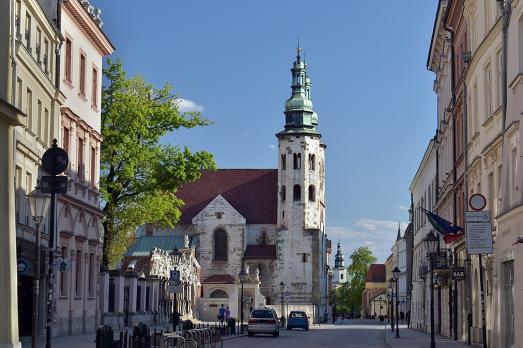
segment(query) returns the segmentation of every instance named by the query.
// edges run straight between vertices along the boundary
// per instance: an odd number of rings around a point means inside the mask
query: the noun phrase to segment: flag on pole
[[[458,239],[462,236],[464,232],[463,228],[453,224],[447,220],[423,208],[417,208],[426,214],[429,221],[436,231],[443,235],[443,240],[448,244],[452,243]]]

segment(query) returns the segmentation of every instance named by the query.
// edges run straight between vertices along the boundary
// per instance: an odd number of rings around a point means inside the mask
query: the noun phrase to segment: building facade
[[[442,303],[437,316],[438,328],[444,335],[472,343],[483,343],[482,332],[481,284],[484,289],[486,338],[488,346],[505,347],[518,346],[523,340],[520,334],[523,320],[517,314],[521,312],[517,294],[518,284],[517,268],[522,262],[518,259],[520,244],[518,223],[522,216],[518,209],[521,205],[520,183],[522,177],[519,162],[519,121],[522,109],[521,86],[523,27],[523,4],[519,1],[440,0],[438,7],[427,65],[436,75],[434,89],[438,97],[438,126],[435,145],[438,188],[435,210],[438,215],[465,229],[464,212],[470,209],[467,199],[473,194],[483,194],[487,203],[485,209],[491,211],[494,243],[494,253],[483,257],[483,274],[480,274],[479,256],[467,254],[465,238],[460,238],[446,246],[450,267],[465,268],[465,281],[448,278],[438,285],[437,293]],[[504,44],[503,37],[504,29],[509,39]],[[507,64],[503,63],[506,52]]]
[[[429,299],[430,289],[430,279],[427,280],[428,265],[427,252],[423,243],[423,239],[429,232],[433,230],[426,216],[419,208],[426,209],[432,211],[435,204],[436,178],[436,154],[434,146],[435,140],[431,139],[427,147],[420,165],[411,183],[410,190],[412,197],[414,210],[412,216],[413,231],[412,272],[412,287],[410,315],[411,327],[420,330],[426,330],[429,328],[430,316]]]
[[[0,75],[0,98],[10,104],[5,111],[15,112],[20,109],[26,116],[17,125],[13,134],[2,140],[11,142],[4,149],[10,149],[14,155],[14,166],[9,169],[14,175],[10,185],[14,183],[15,201],[15,213],[6,220],[16,222],[16,244],[7,244],[16,251],[16,258],[19,264],[28,265],[18,272],[16,292],[18,296],[10,296],[10,302],[18,304],[18,317],[17,330],[12,326],[8,332],[13,335],[30,336],[32,331],[33,283],[35,276],[40,279],[37,333],[42,335],[46,320],[46,293],[48,285],[45,279],[45,272],[35,275],[36,235],[35,225],[25,196],[39,186],[41,174],[41,156],[50,145],[53,138],[58,137],[59,110],[64,98],[60,93],[56,65],[61,39],[61,35],[57,26],[57,1],[45,0],[38,1],[20,0],[3,2],[1,12],[2,33],[1,48],[4,54],[0,60],[0,65],[3,69]],[[42,254],[49,243],[49,219],[45,216],[41,226],[42,236]],[[11,336],[15,345],[17,339]],[[40,269],[46,270],[45,263]]]
[[[97,274],[100,267],[101,249],[100,241],[102,235],[99,185],[101,137],[102,58],[112,53],[114,48],[103,32],[99,9],[95,9],[88,1],[71,0],[61,2],[61,32],[64,39],[60,61],[61,90],[66,99],[60,110],[60,145],[69,155],[69,166],[65,173],[68,177],[67,193],[58,196],[57,209],[57,250],[60,262],[65,262],[70,266],[68,270],[63,272],[57,269],[55,280],[56,306],[53,335],[65,335],[82,334],[94,332],[99,324],[99,280]]]

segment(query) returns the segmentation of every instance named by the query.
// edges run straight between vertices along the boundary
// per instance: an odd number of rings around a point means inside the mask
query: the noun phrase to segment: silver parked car
[[[276,337],[279,336],[279,321],[276,313],[273,309],[267,308],[260,308],[252,310],[248,324],[247,330],[248,332],[248,336],[253,336],[254,334],[261,333],[271,334]]]

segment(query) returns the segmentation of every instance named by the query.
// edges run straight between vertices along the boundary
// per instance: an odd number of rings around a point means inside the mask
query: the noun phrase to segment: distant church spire
[[[335,268],[340,268],[344,267],[344,256],[341,250],[341,243],[342,242],[338,241],[337,246],[337,252],[335,256]]]
[[[398,222],[398,226],[397,237],[396,241],[400,240],[401,238],[400,226],[400,222]]]

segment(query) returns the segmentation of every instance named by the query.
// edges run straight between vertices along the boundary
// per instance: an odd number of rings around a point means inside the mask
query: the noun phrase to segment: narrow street
[[[309,332],[298,330],[289,331],[285,330],[280,331],[280,336],[276,338],[268,335],[263,335],[251,337],[245,337],[224,341],[224,348],[271,347],[269,348],[288,347],[298,347],[302,348],[315,347],[342,347],[347,348],[374,347],[378,348],[383,347],[389,347],[385,342],[385,331],[383,323],[369,320],[347,320],[335,325],[331,324],[311,327]]]

